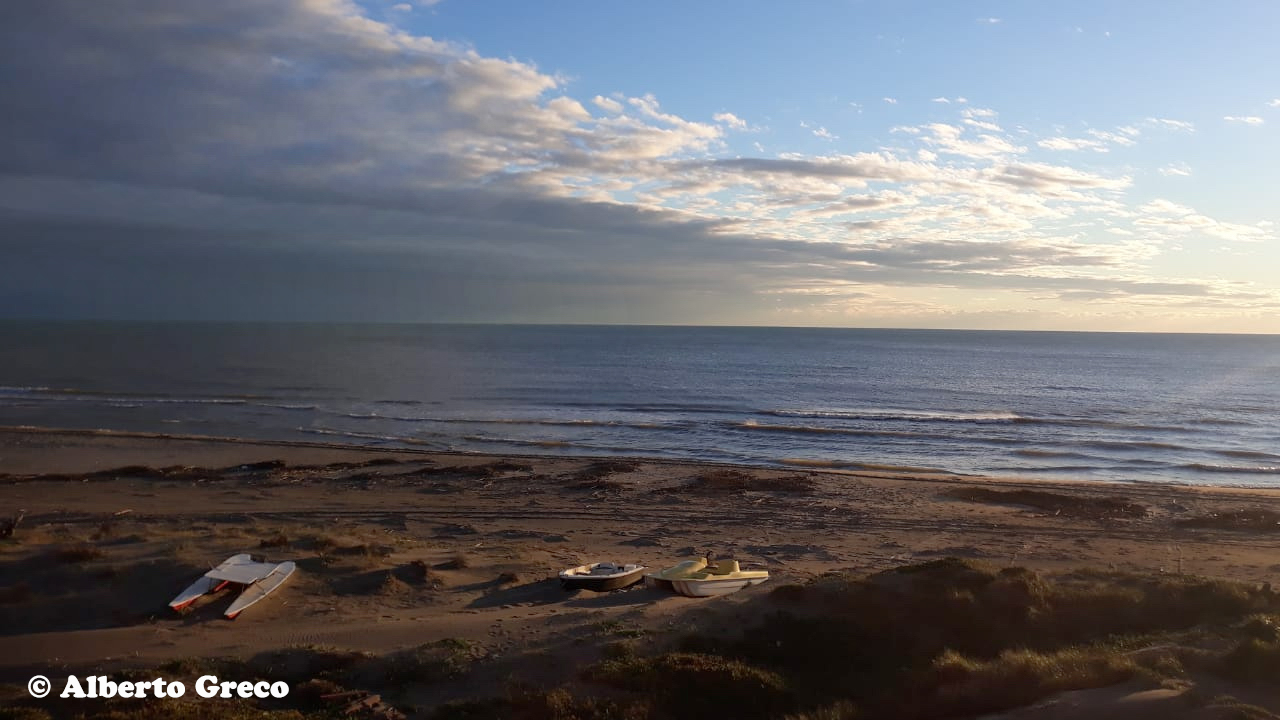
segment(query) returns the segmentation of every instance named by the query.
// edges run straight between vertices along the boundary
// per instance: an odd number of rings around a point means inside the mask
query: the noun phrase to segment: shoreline
[[[1129,481],[1086,478],[966,473],[939,468],[882,465],[873,463],[843,463],[818,460],[792,463],[777,461],[758,464],[636,455],[603,455],[445,450],[302,440],[278,440],[243,437],[100,429],[70,428],[19,425],[0,427],[0,450],[6,449],[2,438],[22,435],[128,439],[228,446],[232,448],[265,447],[298,451],[319,450],[353,453],[375,453],[466,458],[484,458],[505,457],[527,460],[570,460],[590,462],[627,461],[658,465],[712,467],[748,470],[812,472],[860,477],[901,479],[918,478],[941,482],[951,479],[960,482],[1011,484],[1033,486],[1093,486],[1113,488],[1139,487],[1239,491],[1280,492],[1280,486],[1233,484],[1196,484],[1171,480],[1158,481],[1136,480]],[[13,472],[8,453],[0,453],[0,474],[39,474]],[[93,467],[86,470],[104,470],[108,467]],[[73,469],[56,472],[80,472]],[[135,464],[123,461],[120,465]]]

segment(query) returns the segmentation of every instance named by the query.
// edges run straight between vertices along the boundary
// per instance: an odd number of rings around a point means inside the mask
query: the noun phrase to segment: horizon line
[[[807,325],[635,323],[482,321],[429,321],[230,319],[26,318],[0,317],[0,323],[29,323],[69,324],[84,323],[150,325],[244,325],[407,326],[502,327],[663,328],[713,329],[804,330],[922,332],[976,332],[1060,334],[1162,335],[1228,336],[1280,337],[1280,333],[1268,332],[1212,332],[1167,330],[1155,331],[1099,329],[1095,330],[1003,328]]]

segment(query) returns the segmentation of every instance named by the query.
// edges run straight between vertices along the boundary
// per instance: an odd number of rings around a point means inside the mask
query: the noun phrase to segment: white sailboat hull
[[[250,554],[238,554],[229,558],[214,569],[199,578],[168,604],[172,609],[181,611],[193,603],[202,596],[219,591],[229,582],[214,575],[217,571],[252,562]]]
[[[173,610],[183,610],[201,597],[219,590],[226,583],[206,576],[202,576],[189,586],[168,604]]]
[[[291,562],[286,562],[280,564],[267,576],[248,585],[240,595],[224,613],[225,617],[233,619],[242,611],[264,599],[271,593],[280,587],[292,574],[296,568],[295,563]]]

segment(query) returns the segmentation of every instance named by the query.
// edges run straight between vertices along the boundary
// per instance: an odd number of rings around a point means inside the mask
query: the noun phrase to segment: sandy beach
[[[380,654],[449,640],[477,661],[459,679],[413,690],[410,700],[418,708],[489,694],[513,679],[550,687],[569,682],[610,643],[633,638],[656,647],[684,632],[741,623],[774,589],[838,571],[865,574],[949,556],[1054,573],[1082,567],[1266,583],[1280,575],[1280,532],[1246,528],[1250,511],[1280,511],[1280,491],[1145,484],[1048,483],[944,474],[768,469],[645,460],[462,455],[116,433],[11,429],[0,432],[0,516],[26,513],[12,539],[0,545],[0,680],[17,683],[36,672],[52,676],[146,667],[191,657],[247,657],[303,645]],[[770,582],[721,599],[690,599],[640,587],[611,593],[566,593],[553,578],[563,568],[601,559],[663,567],[709,552],[771,573]],[[282,589],[232,622],[221,618],[225,595],[180,616],[165,604],[205,570],[238,551],[297,562],[299,571]]]

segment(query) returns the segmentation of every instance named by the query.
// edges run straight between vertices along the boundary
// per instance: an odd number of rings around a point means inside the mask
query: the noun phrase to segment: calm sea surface
[[[894,466],[1041,477],[1252,485],[1280,485],[1280,336],[1250,336],[752,328],[58,323],[0,323],[0,425],[25,425],[316,440],[487,452],[622,455],[840,467]]]

